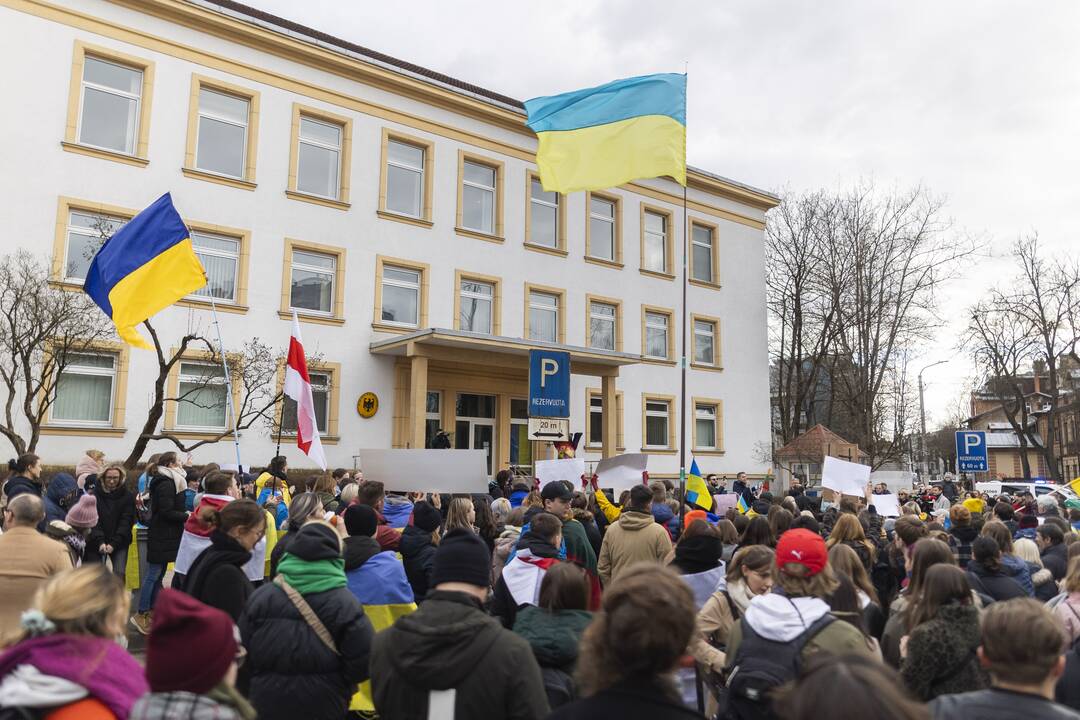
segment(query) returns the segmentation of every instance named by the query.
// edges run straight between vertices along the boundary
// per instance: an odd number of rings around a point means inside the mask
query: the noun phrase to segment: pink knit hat
[[[78,500],[75,505],[71,507],[66,516],[65,520],[67,524],[75,528],[92,528],[98,524],[98,514],[96,498],[90,494],[83,494]]]

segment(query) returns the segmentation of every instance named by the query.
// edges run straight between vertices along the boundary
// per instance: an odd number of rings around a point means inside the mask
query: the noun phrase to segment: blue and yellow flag
[[[614,187],[636,179],[669,175],[682,185],[686,184],[686,75],[669,73],[643,76],[619,80],[597,87],[529,100],[524,104],[528,117],[527,124],[539,137],[537,160],[544,191],[565,193]]]
[[[736,507],[740,514],[747,514],[750,510],[750,506],[746,502],[743,496],[740,493],[738,496]]]
[[[686,484],[686,498],[689,503],[695,505],[707,511],[711,510],[713,505],[713,499],[708,487],[703,478],[695,459],[692,463],[688,478]]]
[[[115,323],[118,335],[128,344],[145,349],[153,349],[135,330],[135,326],[184,297],[206,285],[205,271],[193,248],[187,228],[172,204],[170,194],[166,193],[127,223],[101,247],[93,259],[83,289]]]

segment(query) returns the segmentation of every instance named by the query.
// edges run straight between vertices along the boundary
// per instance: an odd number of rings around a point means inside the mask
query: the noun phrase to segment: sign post
[[[957,462],[957,471],[962,472],[988,472],[988,454],[986,442],[986,433],[982,431],[956,431],[955,439]]]
[[[566,441],[570,439],[569,417],[570,413],[569,399],[570,393],[570,356],[567,352],[546,350],[530,350],[529,395],[528,411],[529,419],[528,435],[530,440],[548,442]]]

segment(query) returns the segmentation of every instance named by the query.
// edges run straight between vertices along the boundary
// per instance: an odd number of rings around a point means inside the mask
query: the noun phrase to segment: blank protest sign
[[[843,494],[861,497],[865,494],[865,488],[869,480],[871,470],[869,466],[854,463],[827,456],[824,461],[822,476],[822,486]]]
[[[361,468],[365,480],[376,480],[383,483],[386,490],[399,492],[486,493],[488,489],[487,455],[484,449],[466,450],[434,449],[372,449],[359,451]]]

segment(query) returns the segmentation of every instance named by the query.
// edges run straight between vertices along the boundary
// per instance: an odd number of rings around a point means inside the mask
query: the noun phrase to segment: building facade
[[[532,346],[565,349],[572,357],[571,430],[582,432],[585,458],[645,450],[655,475],[677,474],[683,189],[668,178],[643,181],[597,193],[543,193],[533,160],[536,145],[519,102],[229,2],[170,0],[0,0],[7,66],[7,90],[20,109],[2,119],[8,140],[0,196],[5,254],[24,247],[49,260],[55,285],[77,292],[100,239],[167,190],[184,218],[208,275],[208,288],[153,318],[164,347],[175,346],[185,331],[210,329],[209,295],[214,295],[227,352],[253,337],[285,350],[295,308],[309,353],[320,356],[311,374],[330,464],[350,467],[361,448],[422,447],[442,428],[456,447],[488,447],[492,470],[512,463],[527,468],[549,449],[526,440],[527,352]],[[776,196],[694,169],[688,187],[689,255],[687,445],[705,472],[763,471],[770,429],[763,242],[764,217]],[[125,458],[145,419],[157,363],[152,353],[111,344],[75,361],[64,374],[38,450],[48,463],[73,462],[88,446],[102,449],[109,458]],[[161,428],[193,441],[225,426],[224,387],[210,382],[191,402],[168,402]],[[167,385],[173,395],[219,371],[194,353],[176,365]],[[244,464],[261,465],[275,452],[272,430],[252,427],[240,440]],[[235,460],[227,440],[198,450],[197,462]],[[286,407],[284,451],[296,467],[310,464],[287,438],[291,412]],[[370,391],[379,401],[375,415],[362,418],[357,399]],[[170,442],[154,441],[146,452],[172,449]]]

